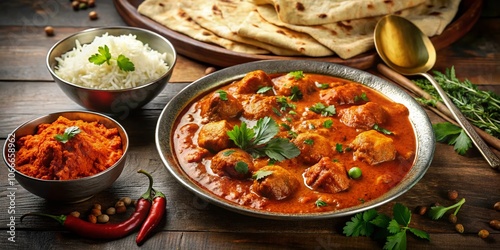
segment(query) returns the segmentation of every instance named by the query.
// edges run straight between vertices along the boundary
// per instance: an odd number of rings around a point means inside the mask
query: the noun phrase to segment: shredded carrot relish
[[[117,128],[112,128],[108,129],[104,125],[97,122],[87,122],[80,120],[69,120],[61,115],[56,121],[50,124],[39,124],[36,134],[22,137],[16,142],[18,149],[16,153],[16,169],[24,174],[40,179],[49,180],[70,180],[94,175],[105,170],[118,161],[123,154],[122,141]],[[54,138],[57,134],[64,134],[66,127],[77,126],[81,132],[76,135],[65,143],[60,142]]]

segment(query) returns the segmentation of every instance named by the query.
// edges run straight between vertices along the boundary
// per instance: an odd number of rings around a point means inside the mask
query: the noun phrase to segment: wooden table
[[[85,212],[96,202],[106,207],[111,206],[120,198],[126,196],[137,198],[144,192],[145,182],[136,172],[140,167],[155,175],[155,186],[166,194],[168,201],[168,209],[166,221],[161,228],[143,247],[150,249],[288,249],[381,248],[375,241],[365,237],[347,237],[342,234],[342,229],[349,217],[316,221],[275,221],[250,217],[227,211],[202,201],[177,183],[164,167],[155,148],[154,131],[157,119],[162,109],[171,98],[187,84],[203,76],[208,65],[180,56],[170,83],[160,95],[140,111],[120,120],[131,137],[130,155],[126,163],[126,169],[112,187],[85,202],[71,205],[48,202],[31,194],[15,182],[10,186],[6,167],[2,161],[0,172],[0,244],[2,249],[31,249],[35,248],[78,249],[136,249],[135,234],[116,241],[98,241],[81,238],[66,231],[55,222],[39,218],[28,218],[21,223],[19,219],[22,214],[35,211],[56,214],[66,214],[75,210]],[[125,25],[113,6],[112,1],[97,1],[98,20],[90,21],[87,17],[89,10],[76,12],[72,10],[68,1],[58,0],[43,1],[1,1],[0,9],[0,144],[4,143],[7,136],[13,129],[24,122],[45,114],[65,110],[84,110],[63,94],[50,77],[45,65],[45,57],[48,50],[55,42],[68,35],[85,28],[99,26]],[[500,248],[500,232],[489,227],[488,222],[493,219],[500,219],[500,212],[493,210],[493,203],[500,201],[500,178],[499,171],[492,170],[476,150],[466,156],[457,155],[451,146],[437,143],[433,163],[422,180],[409,191],[394,201],[377,208],[379,212],[390,214],[395,201],[412,209],[420,205],[427,205],[437,202],[447,206],[453,203],[445,198],[448,190],[454,189],[467,200],[459,214],[459,222],[465,226],[464,234],[455,233],[454,226],[445,219],[434,221],[414,213],[410,226],[430,232],[431,242],[408,237],[408,249]],[[470,33],[449,47],[438,52],[438,61],[435,69],[441,70],[454,65],[460,78],[467,78],[485,89],[500,93],[500,17],[482,17]],[[44,34],[45,25],[55,26],[55,36],[49,37]],[[483,240],[476,235],[483,228],[490,231],[490,236]],[[433,123],[444,121],[429,110],[428,115]],[[15,230],[10,231],[10,217],[14,217]],[[15,242],[8,241],[11,233],[15,233]],[[15,194],[10,196],[11,188],[15,188]],[[377,74],[376,68],[371,68],[370,72]]]

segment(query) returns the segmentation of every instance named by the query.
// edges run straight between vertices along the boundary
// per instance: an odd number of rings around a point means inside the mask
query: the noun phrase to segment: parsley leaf
[[[329,205],[324,201],[320,199],[316,200],[315,203],[316,207],[324,207]]]
[[[247,163],[240,161],[238,161],[235,166],[234,169],[235,167],[236,172],[238,172],[240,174],[247,174],[249,170],[248,165]]]
[[[310,107],[309,106],[309,110],[313,111],[315,113],[320,114],[323,116],[332,116],[336,114],[336,109],[334,105],[325,106],[323,103],[317,103]]]
[[[222,90],[218,90],[215,92],[219,94],[219,98],[223,101],[227,101],[228,100],[227,93],[226,91]]]
[[[257,91],[256,93],[259,94],[263,94],[270,90],[272,90],[272,87],[268,86],[263,86],[265,87],[260,87]]]
[[[105,46],[103,48],[102,46],[98,47],[98,53],[91,55],[88,59],[88,61],[97,65],[102,65],[105,61],[109,66],[110,64],[110,60],[112,59],[116,60],[117,64],[117,65],[121,70],[126,71],[132,71],[136,70],[134,65],[130,60],[130,59],[125,56],[121,54],[115,59],[112,56],[107,45],[103,45]]]
[[[262,179],[272,174],[273,172],[274,171],[264,170],[259,170],[251,177],[256,180],[257,180],[257,181]]]
[[[441,218],[447,211],[452,209],[455,208],[454,214],[456,215],[461,207],[465,202],[465,198],[462,198],[460,201],[455,204],[448,207],[439,206],[435,206],[431,207],[428,213],[428,214],[433,220],[437,220]]]
[[[300,80],[300,79],[304,78],[304,76],[303,71],[291,71],[293,72],[289,72],[288,75],[288,76],[292,77],[296,80]]]
[[[235,125],[232,130],[227,132],[230,139],[240,148],[252,154],[253,157],[260,157],[265,155],[273,160],[280,161],[293,158],[299,155],[300,151],[290,140],[283,138],[274,138],[279,131],[279,127],[274,120],[269,117],[265,117],[258,120],[256,124],[253,128],[247,128],[246,122],[242,122],[241,126]]]
[[[391,219],[386,215],[377,213],[374,209],[371,209],[361,213],[356,214],[346,225],[343,229],[343,233],[347,236],[369,236],[374,238],[381,237],[385,238],[386,242],[383,249],[406,249],[407,240],[407,236],[406,232],[408,231],[420,238],[430,240],[430,236],[425,232],[421,230],[409,227],[411,219],[411,213],[409,209],[402,204],[396,203],[393,207],[393,219]]]
[[[377,124],[374,124],[373,129],[384,134],[388,135],[392,135],[394,133],[386,129],[381,127]]]
[[[465,155],[468,150],[472,147],[472,142],[463,129],[460,127],[448,122],[433,124],[432,126],[438,142],[448,143],[450,145],[454,145],[454,149],[457,153],[461,155]]]
[[[329,119],[323,122],[323,127],[326,128],[331,128],[333,124],[333,121]]]
[[[76,126],[72,126],[65,129],[64,134],[58,134],[53,137],[58,141],[62,143],[66,143],[67,142],[72,138],[81,132],[81,130]]]
[[[293,101],[297,101],[302,99],[303,98],[303,94],[298,87],[299,86],[294,86],[291,88],[292,96],[291,94],[290,99]]]

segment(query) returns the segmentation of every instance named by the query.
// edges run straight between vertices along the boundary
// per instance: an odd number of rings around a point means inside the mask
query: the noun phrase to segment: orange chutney
[[[16,142],[17,149],[16,156],[16,169],[26,175],[40,179],[49,180],[69,180],[81,178],[94,175],[107,169],[117,162],[123,154],[122,141],[117,128],[106,128],[104,125],[97,122],[87,122],[80,120],[69,120],[61,115],[57,120],[50,124],[39,124],[36,134],[22,137]],[[66,127],[77,126],[81,132],[77,134],[65,143],[58,141],[53,137],[64,134]]]

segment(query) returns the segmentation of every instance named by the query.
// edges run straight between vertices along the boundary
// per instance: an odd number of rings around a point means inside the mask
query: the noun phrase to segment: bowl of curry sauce
[[[69,111],[49,114],[29,121],[19,126],[8,136],[4,146],[3,157],[10,174],[14,175],[17,182],[24,188],[33,194],[51,201],[66,202],[80,202],[88,199],[111,186],[120,175],[124,168],[128,149],[128,136],[125,130],[118,122],[107,116],[89,111]]]
[[[435,140],[431,124],[427,114],[411,96],[395,85],[367,72],[333,63],[305,61],[277,61],[254,62],[226,68],[204,77],[187,86],[168,103],[161,114],[156,127],[156,145],[162,161],[171,174],[186,188],[205,200],[229,210],[256,217],[286,220],[320,219],[351,215],[389,202],[412,188],[423,176],[430,165],[434,154]],[[349,171],[354,168],[361,170],[361,176],[350,176]]]

